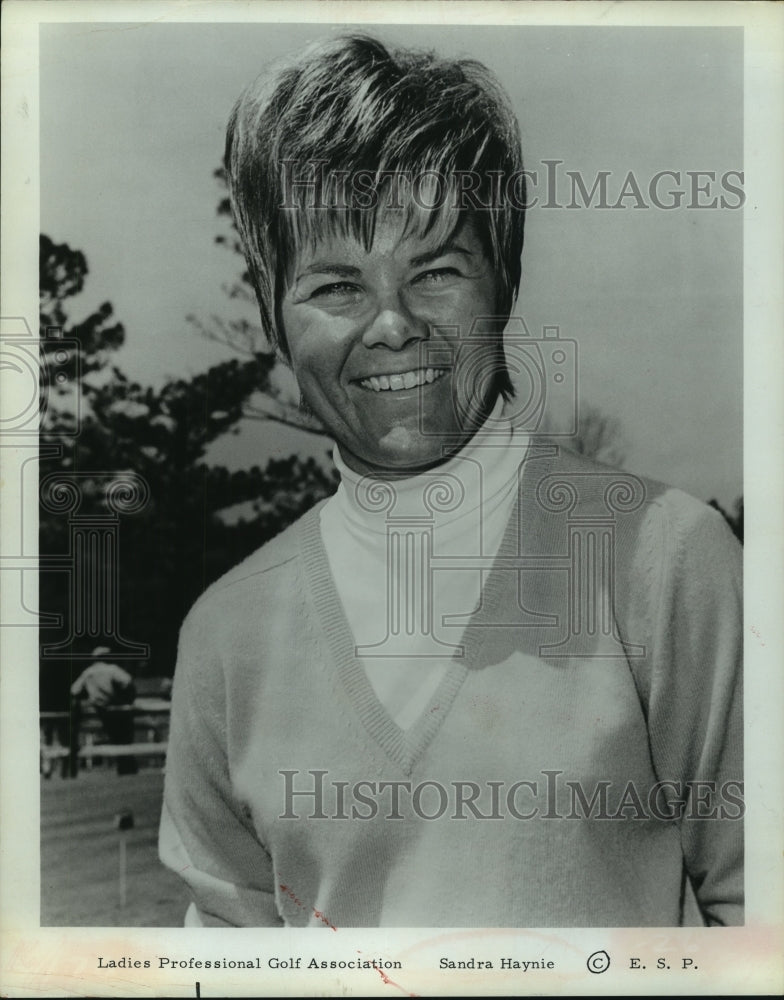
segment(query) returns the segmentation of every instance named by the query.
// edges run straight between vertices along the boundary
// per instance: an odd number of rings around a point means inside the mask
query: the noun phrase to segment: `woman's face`
[[[495,276],[471,221],[462,226],[446,245],[436,246],[435,237],[404,234],[404,213],[388,211],[379,215],[370,251],[352,237],[334,235],[303,251],[292,272],[292,279],[281,304],[281,316],[294,370],[303,398],[337,442],[345,464],[360,474],[413,471],[436,464],[466,443],[491,408],[496,399],[495,378],[504,355],[498,350],[504,322],[495,319],[497,288]],[[476,319],[491,318],[484,326],[491,332],[477,333]],[[471,342],[455,349],[472,334]]]

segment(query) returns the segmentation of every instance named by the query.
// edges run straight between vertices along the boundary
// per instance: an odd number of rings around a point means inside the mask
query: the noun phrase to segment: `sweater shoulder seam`
[[[202,610],[234,588],[248,585],[251,581],[265,578],[296,562],[301,558],[301,554],[298,540],[305,524],[311,517],[317,517],[321,504],[318,504],[282,533],[262,546],[206,589],[194,603],[189,614]],[[272,561],[266,562],[269,557],[269,549],[273,546],[284,547],[282,552],[271,556]],[[260,561],[263,564],[254,566],[246,564]]]

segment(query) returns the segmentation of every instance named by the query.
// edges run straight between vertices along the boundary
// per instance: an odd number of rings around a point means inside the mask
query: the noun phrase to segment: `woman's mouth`
[[[374,375],[364,379],[360,380],[359,384],[364,388],[375,392],[390,391],[395,391],[414,388],[421,385],[433,383],[442,377],[449,369],[437,368],[420,368],[402,373]]]

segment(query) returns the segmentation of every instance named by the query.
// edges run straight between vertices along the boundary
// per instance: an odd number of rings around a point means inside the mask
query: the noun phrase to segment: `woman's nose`
[[[374,315],[364,331],[362,339],[365,347],[385,346],[392,350],[399,350],[412,341],[428,339],[427,323],[413,315],[399,296],[391,296],[379,303]]]

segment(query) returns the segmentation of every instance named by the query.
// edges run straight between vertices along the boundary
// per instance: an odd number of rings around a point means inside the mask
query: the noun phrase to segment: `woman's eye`
[[[445,282],[452,278],[459,276],[457,269],[449,267],[428,270],[417,276],[414,280],[414,284],[437,285]]]
[[[350,296],[359,292],[358,286],[348,282],[336,282],[320,286],[311,293],[311,297],[326,298],[337,298]]]

